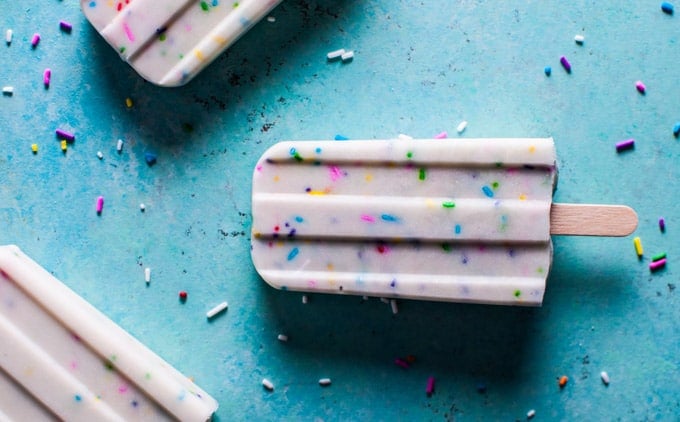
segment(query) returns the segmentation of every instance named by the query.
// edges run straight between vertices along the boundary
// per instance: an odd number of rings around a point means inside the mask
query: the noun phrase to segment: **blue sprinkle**
[[[396,285],[396,279],[393,279],[390,284],[390,285],[393,289]]]
[[[456,224],[454,230],[455,234],[460,234],[462,229],[460,225],[461,224]]]
[[[157,159],[157,157],[155,154],[148,152],[146,152],[145,155],[145,159],[146,163],[150,166],[152,166],[156,163]]]
[[[319,147],[318,146],[315,150],[315,151],[317,154],[321,153],[322,149]]]
[[[300,223],[304,221],[302,217],[300,216],[296,216],[295,219],[296,222]]]
[[[495,195],[490,187],[485,185],[482,188],[483,193],[488,197],[491,198]]]
[[[673,15],[674,11],[674,7],[672,3],[663,1],[661,4],[661,10],[665,13],[669,15]]]
[[[342,141],[349,140],[349,138],[339,134],[338,134],[333,138],[337,141]]]
[[[79,395],[77,393],[74,397],[75,401],[80,402],[82,399],[83,398]]]
[[[544,72],[546,76],[550,76],[552,71],[552,70],[550,66],[546,66],[544,69]]]
[[[680,122],[676,122],[674,126],[673,127],[673,134],[676,138],[680,136]]]
[[[398,220],[399,219],[395,216],[388,214],[382,214],[381,217],[381,219],[387,222],[397,222]]]
[[[294,259],[298,254],[299,253],[299,249],[296,247],[290,251],[290,252],[287,257],[287,260],[290,261]]]
[[[292,156],[296,155],[297,151],[296,152],[296,148],[292,147],[289,150],[289,154]]]
[[[89,7],[93,8],[96,7],[96,3],[95,1],[92,1],[89,3]]]

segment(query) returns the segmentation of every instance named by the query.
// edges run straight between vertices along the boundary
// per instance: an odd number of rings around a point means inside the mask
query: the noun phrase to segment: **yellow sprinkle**
[[[194,55],[195,53],[196,58],[202,61],[204,58],[202,51],[198,50],[195,50]]]
[[[328,192],[323,191],[313,190],[308,192],[311,195],[324,195]]]
[[[640,257],[643,255],[643,248],[642,246],[640,237],[635,237],[633,240],[636,252],[639,258]]]
[[[67,142],[66,140],[62,140],[60,143],[61,147],[61,150],[65,152],[67,149]]]
[[[327,268],[330,272],[331,271],[335,268],[334,267],[332,263],[328,263],[330,264],[327,264]]]
[[[273,177],[273,180],[276,182],[278,182],[280,179],[281,178],[277,175]]]
[[[527,196],[524,194],[520,194],[519,196],[519,200],[526,200]]]
[[[132,108],[133,104],[133,103],[132,99],[128,97],[128,98],[125,99],[125,101],[127,108]]]
[[[529,147],[529,151],[530,153],[534,153],[536,149],[536,147],[532,145],[532,146]]]
[[[31,149],[33,153],[37,153],[38,151],[38,145],[34,143],[34,144],[31,145]]]
[[[212,38],[214,42],[220,45],[223,45],[227,43],[227,39],[221,36],[220,36],[217,35]]]
[[[372,181],[373,177],[372,174],[368,173],[370,174],[366,174],[365,179],[368,182]]]

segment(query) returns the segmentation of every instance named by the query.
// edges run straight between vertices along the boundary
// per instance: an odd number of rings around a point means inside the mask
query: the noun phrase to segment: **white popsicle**
[[[152,0],[117,1],[81,0],[81,8],[92,25],[121,56],[143,77],[153,83],[163,86],[177,86],[185,84],[274,8],[282,0],[243,0],[236,2],[217,1],[171,0],[158,1]]]
[[[556,155],[553,139],[541,139],[446,139],[424,140],[285,142],[274,145],[260,159],[254,171],[252,206],[253,219],[252,256],[255,267],[264,280],[275,287],[292,290],[512,305],[541,305],[552,258],[551,233],[624,235],[633,231],[637,223],[635,213],[627,207],[588,207],[551,204],[556,180]],[[604,211],[632,220],[620,227],[587,226],[577,217],[584,213],[599,216]],[[577,216],[575,224],[564,224],[564,214],[568,219]]]
[[[21,420],[116,421],[131,420],[171,420],[208,421],[218,406],[217,402],[208,394],[21,252],[16,246],[2,246],[0,250],[0,336],[3,340],[0,351],[0,419]]]

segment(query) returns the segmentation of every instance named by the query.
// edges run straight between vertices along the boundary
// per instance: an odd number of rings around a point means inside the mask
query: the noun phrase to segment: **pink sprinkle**
[[[375,222],[375,218],[371,216],[366,214],[362,214],[361,216],[361,220],[368,222],[372,222],[371,223]]]
[[[329,169],[329,175],[332,181],[336,181],[342,177],[343,175],[341,170],[336,166],[330,166]]]
[[[642,81],[637,81],[635,84],[635,86],[637,90],[640,94],[645,94],[646,92],[646,87]]]
[[[40,34],[36,33],[32,36],[31,42],[31,46],[34,48],[37,46],[41,39]]]
[[[43,81],[45,88],[49,88],[50,83],[51,79],[51,70],[50,68],[46,68],[44,71],[43,76]]]
[[[130,42],[134,42],[135,40],[134,34],[133,34],[131,29],[130,28],[127,24],[128,23],[123,23],[123,28],[127,37]]]
[[[445,131],[442,132],[434,136],[434,139],[446,139],[448,136],[447,132]]]
[[[654,272],[666,266],[666,260],[664,257],[663,259],[656,261],[650,263],[649,266],[650,271]]]
[[[256,165],[256,170],[259,172],[261,172],[263,167],[261,166],[263,165],[258,165],[257,167]]]
[[[409,364],[405,361],[399,358],[396,358],[394,362],[396,365],[401,367],[405,369],[407,369],[409,368]]]
[[[99,196],[97,199],[96,204],[96,210],[97,214],[101,214],[103,210],[104,201],[104,197],[103,196]]]
[[[126,393],[128,390],[128,386],[126,385],[122,385],[118,387],[118,392],[122,394]]]
[[[431,396],[433,394],[435,386],[435,378],[433,377],[429,377],[427,381],[426,392],[427,396]]]

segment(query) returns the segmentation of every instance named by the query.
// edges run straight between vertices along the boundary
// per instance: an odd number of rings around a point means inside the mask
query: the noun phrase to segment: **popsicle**
[[[494,304],[541,306],[552,259],[551,234],[625,236],[637,227],[637,216],[630,207],[563,204],[552,204],[557,177],[555,144],[551,138],[535,139],[458,139],[282,142],[273,146],[262,155],[254,170],[252,193],[252,232],[251,255],[256,270],[265,281],[274,287],[287,290]]]
[[[166,0],[162,1],[148,0],[81,0],[81,8],[92,25],[117,52],[144,78],[153,83],[163,86],[177,86],[185,84],[217,57],[277,5],[282,0],[249,0],[231,1],[209,0],[202,1],[190,0]]]
[[[212,397],[20,251],[16,246],[1,246],[0,251],[0,390],[0,420],[18,421],[49,420],[88,421],[162,420],[209,421],[219,404]]]

